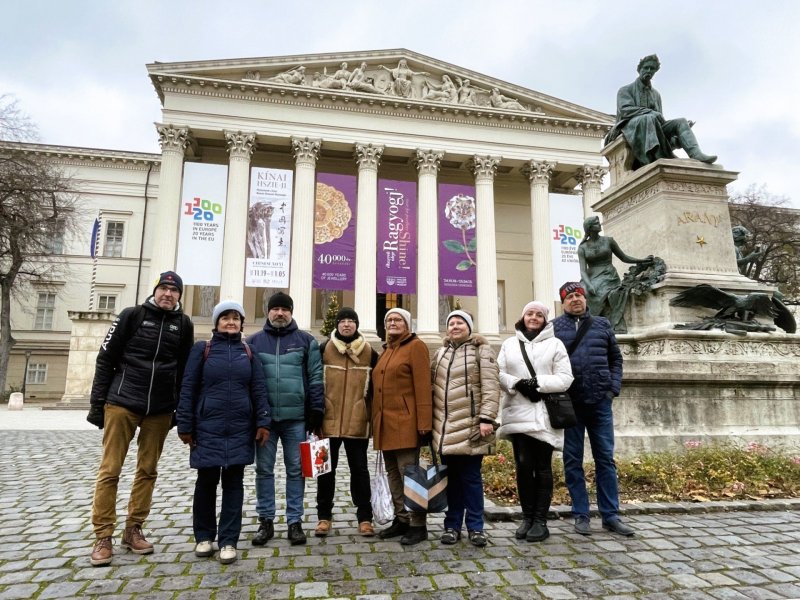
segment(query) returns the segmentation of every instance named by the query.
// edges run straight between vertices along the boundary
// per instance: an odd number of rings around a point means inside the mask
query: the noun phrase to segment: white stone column
[[[533,268],[532,272],[533,290],[533,298],[547,305],[552,312],[554,306],[554,293],[552,269],[552,249],[550,231],[549,189],[550,179],[555,166],[552,162],[532,160],[524,165],[522,171],[530,182],[532,244]]]
[[[290,280],[289,293],[294,303],[293,317],[300,329],[310,330],[312,320],[312,287],[313,263],[316,169],[316,162],[319,156],[321,145],[321,139],[292,138],[292,148],[296,162],[294,189],[294,206],[292,224]]]
[[[374,342],[378,341],[376,317],[376,297],[377,282],[376,278],[377,234],[377,184],[378,170],[384,147],[379,145],[365,144],[356,144],[355,157],[358,167],[355,286],[354,308],[359,317],[359,330],[367,341]]]
[[[576,171],[575,176],[581,185],[583,200],[583,207],[584,219],[594,215],[600,215],[591,208],[601,199],[601,186],[603,177],[609,172],[606,168],[599,166],[584,165]]]
[[[150,282],[155,282],[160,273],[175,268],[178,237],[184,154],[187,147],[191,142],[189,128],[156,123],[162,154],[160,170],[158,199],[152,217],[152,222],[158,223],[159,235],[153,237],[150,262]]]
[[[435,343],[440,342],[439,320],[438,316],[439,304],[438,239],[437,181],[438,173],[444,153],[440,151],[416,149],[414,163],[418,171],[418,228],[417,321],[417,334],[424,342]]]
[[[244,302],[245,255],[243,238],[247,228],[249,196],[249,187],[250,159],[256,147],[256,138],[255,133],[224,131],[229,154],[229,162],[223,248],[220,290],[220,300],[233,299],[239,302]]]
[[[494,203],[494,192],[493,183],[497,167],[502,157],[476,156],[470,162],[470,168],[475,175],[476,195],[476,226],[478,238],[476,260],[478,305],[477,330],[494,344],[500,344],[499,328],[496,251]]]

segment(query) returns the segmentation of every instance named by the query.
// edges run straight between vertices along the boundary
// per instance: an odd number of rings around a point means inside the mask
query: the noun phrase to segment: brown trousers
[[[408,523],[413,527],[426,526],[426,513],[409,512],[404,506],[404,489],[403,472],[406,466],[417,464],[419,459],[419,451],[416,447],[411,449],[384,450],[383,456],[389,484],[395,511],[395,518],[400,521]]]
[[[162,452],[166,437],[171,427],[172,413],[147,416],[138,415],[122,407],[106,404],[105,413],[102,457],[97,476],[92,511],[92,521],[94,532],[97,538],[112,536],[116,525],[116,502],[119,479],[130,444],[138,426],[139,432],[137,443],[138,448],[136,469],[129,499],[126,527],[143,524],[150,512],[153,491],[157,477],[157,464]]]

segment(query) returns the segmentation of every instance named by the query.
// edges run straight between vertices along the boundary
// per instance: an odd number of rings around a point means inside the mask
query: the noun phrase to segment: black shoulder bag
[[[540,394],[541,398],[544,403],[547,410],[551,426],[555,429],[562,429],[574,426],[577,422],[572,399],[566,391],[562,392]],[[579,328],[575,339],[567,350],[569,355],[575,350],[591,325],[592,318],[590,317],[583,322]],[[519,340],[521,353],[528,369],[532,376],[536,377],[536,374],[528,356],[523,342]]]

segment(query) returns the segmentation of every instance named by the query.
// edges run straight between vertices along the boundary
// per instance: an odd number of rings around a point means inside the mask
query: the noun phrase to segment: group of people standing
[[[589,316],[582,285],[570,282],[560,289],[565,314],[549,323],[547,306],[535,301],[525,306],[514,335],[503,343],[498,357],[486,339],[474,333],[471,314],[456,309],[446,317],[447,335],[431,360],[427,345],[414,334],[410,312],[393,307],[385,315],[386,342],[380,354],[360,334],[358,315],[349,307],[338,311],[335,331],[320,346],[311,334],[301,331],[292,317],[293,300],[281,291],[270,297],[264,329],[243,340],[244,309],[239,301],[223,301],[213,308],[211,340],[195,342],[192,321],[181,311],[182,279],[171,270],[160,275],[152,294],[142,305],[124,309],[111,327],[99,351],[88,420],[104,430],[102,458],[96,481],[92,518],[96,540],[90,559],[92,566],[106,565],[112,562],[117,488],[125,456],[138,427],[138,456],[121,546],[137,554],[154,552],[141,527],[149,514],[158,462],[169,429],[176,425],[179,438],[189,446],[189,463],[197,472],[192,506],[196,556],[213,556],[216,541],[221,563],[235,562],[242,523],[244,467],[254,462],[258,530],[250,541],[262,546],[275,536],[275,468],[278,440],[282,447],[285,473],[287,538],[293,546],[307,542],[303,526],[305,480],[301,470],[300,445],[311,432],[330,439],[331,471],[318,477],[316,537],[326,537],[332,530],[336,470],[343,445],[350,470],[350,489],[360,536],[375,537],[367,453],[370,436],[384,459],[395,513],[393,522],[376,535],[412,546],[428,538],[426,513],[408,511],[405,505],[403,469],[419,462],[421,447],[428,446],[448,468],[447,507],[441,544],[456,544],[465,528],[468,541],[478,547],[485,546],[482,458],[493,451],[496,436],[512,440],[523,518],[516,538],[539,542],[548,537],[546,519],[552,497],[552,453],[562,449],[577,532],[589,536],[589,507],[582,467],[584,435],[588,431],[597,467],[598,504],[605,528],[627,536],[634,531],[619,520],[613,445],[612,399],[620,392],[621,356],[607,319]],[[565,431],[552,428],[540,395],[570,389],[579,424]],[[217,519],[217,492],[221,482],[221,508]],[[563,346],[580,338],[569,351]]]

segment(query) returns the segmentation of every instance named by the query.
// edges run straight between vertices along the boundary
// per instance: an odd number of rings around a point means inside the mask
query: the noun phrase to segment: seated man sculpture
[[[617,96],[617,121],[606,138],[606,145],[615,140],[619,135],[623,135],[634,156],[633,170],[662,158],[676,158],[672,151],[677,148],[683,148],[690,158],[710,164],[717,160],[717,156],[704,154],[700,149],[694,134],[691,129],[693,122],[683,118],[666,120],[663,115],[660,93],[651,86],[651,79],[660,68],[660,61],[656,55],[650,55],[641,59],[637,68],[639,75],[636,81],[619,89]]]

